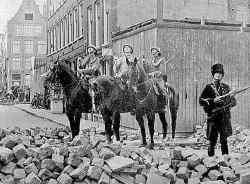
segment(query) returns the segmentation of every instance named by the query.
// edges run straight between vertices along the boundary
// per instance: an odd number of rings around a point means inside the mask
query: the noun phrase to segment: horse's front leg
[[[102,111],[101,109],[101,113],[105,124],[105,128],[106,140],[109,145],[112,141],[111,137],[112,137],[113,132],[112,131],[112,122],[111,115],[112,115],[107,109],[103,109]]]
[[[165,113],[166,112],[162,111],[158,113],[160,120],[162,124],[163,134],[163,139],[165,139],[167,135],[167,133],[168,125],[166,120]]]
[[[80,130],[80,121],[82,116],[81,112],[79,108],[76,108],[75,111],[74,115],[75,127],[77,135],[79,134]]]
[[[150,136],[150,144],[148,146],[149,149],[153,149],[154,147],[154,129],[155,117],[155,113],[151,112],[150,112],[145,115],[147,115],[148,123],[149,130]]]
[[[78,129],[76,125],[74,115],[74,111],[71,109],[66,109],[66,114],[70,123],[70,127],[72,134],[72,139],[75,139],[73,138],[79,134],[79,133]]]
[[[139,125],[141,132],[142,139],[142,143],[141,146],[146,146],[147,144],[146,138],[145,125],[144,127],[143,113],[139,112],[136,112],[135,116],[136,114],[136,119]]]
[[[118,112],[114,112],[113,115],[113,128],[116,138],[117,141],[120,141],[120,135],[119,131],[120,127],[120,113]]]

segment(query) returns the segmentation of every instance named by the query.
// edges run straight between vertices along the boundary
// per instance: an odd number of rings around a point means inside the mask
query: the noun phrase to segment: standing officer
[[[220,135],[221,151],[223,156],[224,155],[229,153],[228,149],[227,138],[232,135],[231,116],[230,109],[236,105],[236,99],[232,95],[227,96],[223,98],[217,98],[230,92],[230,87],[226,84],[221,82],[224,76],[224,70],[222,64],[216,64],[212,66],[211,71],[213,79],[211,83],[206,85],[205,89],[203,90],[199,100],[200,105],[203,106],[204,110],[207,114],[207,137],[209,141],[208,156],[214,156],[216,143],[217,143],[218,135]]]

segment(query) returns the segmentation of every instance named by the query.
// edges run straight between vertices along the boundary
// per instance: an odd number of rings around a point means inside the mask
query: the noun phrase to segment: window
[[[96,42],[95,44],[98,48],[100,45],[100,39],[99,32],[100,18],[99,13],[100,3],[101,2],[97,1],[95,3],[95,28],[96,28],[95,32],[95,36],[96,40],[95,40]]]
[[[69,40],[68,38],[69,42],[68,42],[69,44],[72,40],[72,17],[71,19],[72,15],[71,13],[68,17],[68,21],[69,27],[68,28],[69,32],[68,36],[69,34]]]
[[[44,41],[38,41],[38,55],[45,55],[46,53],[46,42]]]
[[[29,54],[33,54],[33,41],[31,40],[25,40],[24,43],[24,49],[25,53]]]
[[[74,30],[75,34],[74,32],[75,39],[75,41],[77,37],[78,39],[79,35],[79,13],[78,8],[75,8],[74,11]]]
[[[60,23],[60,42],[62,48],[64,45],[64,22],[63,19]]]
[[[104,0],[104,12],[103,10],[104,16],[104,44],[107,44],[109,40],[109,13],[107,5],[107,0]]]
[[[27,70],[31,70],[31,58],[25,58],[24,69]]]
[[[79,8],[79,36],[82,36],[83,34],[83,4],[81,4]]]
[[[71,28],[71,38],[70,42],[73,42],[74,40],[74,17],[72,13],[70,15],[70,22],[71,26],[70,24]]]
[[[87,13],[87,17],[88,25],[87,23],[88,29],[88,43],[89,45],[92,44],[92,10],[91,5],[89,8],[88,6]]]
[[[38,25],[31,25],[28,24],[24,25],[17,25],[16,28],[16,32],[17,36],[39,36],[42,32],[42,26]]]
[[[21,59],[19,58],[13,58],[12,63],[12,70],[16,71],[20,71],[21,67]]]
[[[12,80],[21,80],[21,74],[12,74]]]
[[[19,54],[21,50],[21,42],[19,41],[13,41],[12,46],[12,50],[14,54]]]
[[[68,42],[68,30],[67,21],[67,17],[65,17],[64,20],[64,44],[65,46]]]
[[[25,20],[33,20],[33,13],[25,13]]]
[[[24,85],[26,86],[30,86],[30,74],[26,74],[24,77]]]

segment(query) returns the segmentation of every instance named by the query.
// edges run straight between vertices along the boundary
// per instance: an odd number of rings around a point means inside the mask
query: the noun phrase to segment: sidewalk
[[[30,107],[30,104],[17,104],[13,106],[23,111],[36,117],[41,118],[48,121],[58,124],[60,126],[69,126],[69,122],[67,117],[66,114],[54,114],[49,111],[50,110],[40,109],[34,109]],[[89,128],[94,127],[99,129],[100,128],[104,130],[104,124],[101,122],[96,121],[94,122],[90,120],[86,120],[82,118],[81,121],[80,126],[80,130]]]

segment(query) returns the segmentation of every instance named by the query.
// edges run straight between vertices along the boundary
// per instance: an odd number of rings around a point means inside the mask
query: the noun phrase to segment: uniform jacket
[[[153,74],[154,72],[154,76],[157,78],[160,78],[162,75],[163,74],[165,73],[165,61],[166,61],[164,57],[162,57],[156,60],[155,58],[154,60],[147,64],[146,68],[145,66],[146,69],[148,74]]]
[[[115,63],[113,67],[113,69],[115,77],[121,78],[125,77],[125,78],[129,76],[126,76],[128,73],[130,69],[130,63],[126,57],[122,56],[124,57],[119,58]],[[142,67],[144,67],[139,64],[139,63],[137,58],[134,59],[138,61],[134,61],[137,62],[138,66]]]
[[[203,91],[202,92],[200,97],[199,100],[200,105],[203,107],[208,116],[207,123],[207,135],[209,139],[209,137],[211,133],[210,131],[212,126],[216,126],[220,127],[223,131],[223,135],[220,135],[227,137],[232,135],[231,117],[230,108],[236,105],[236,99],[233,97],[227,96],[229,97],[224,98],[224,99],[223,103],[218,104],[214,103],[214,98],[228,93],[230,91],[230,87],[226,84],[221,82],[217,90],[213,82],[212,84],[207,84]],[[232,104],[231,105],[218,113],[214,114],[212,112],[215,108],[224,106],[230,104]],[[210,99],[207,101],[203,99],[205,99]]]
[[[88,56],[84,58],[81,62],[79,68],[83,69],[84,68],[89,71],[97,72],[100,73],[101,71],[101,66],[100,61],[98,57],[94,57],[93,59],[90,59],[90,56]]]

